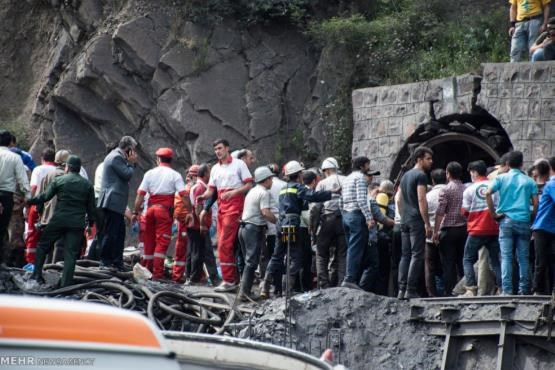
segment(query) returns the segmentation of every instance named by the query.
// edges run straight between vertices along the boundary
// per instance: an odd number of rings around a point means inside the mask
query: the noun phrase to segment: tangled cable
[[[211,292],[212,291],[185,292],[181,285],[160,283],[147,281],[143,283],[134,282],[132,272],[115,272],[99,269],[98,264],[93,261],[78,261],[75,272],[74,280],[76,284],[52,290],[26,286],[25,271],[18,269],[10,269],[12,279],[20,290],[26,294],[71,299],[104,304],[135,311],[144,315],[154,322],[162,330],[167,330],[228,335],[236,335],[236,325],[247,316],[253,315],[254,309],[236,304],[234,295]],[[52,274],[59,274],[63,268],[63,262],[44,266],[44,270]]]

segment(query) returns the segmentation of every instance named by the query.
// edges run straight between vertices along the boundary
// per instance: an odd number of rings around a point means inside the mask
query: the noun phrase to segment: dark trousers
[[[123,267],[123,254],[126,230],[124,218],[124,215],[105,208],[103,208],[102,211],[104,215],[104,226],[101,239],[101,263],[106,266],[114,266],[119,268]]]
[[[364,290],[370,292],[376,292],[376,285],[378,280],[379,268],[379,254],[378,249],[377,242],[368,242],[363,254],[362,273],[358,282],[358,285]]]
[[[346,212],[343,215],[343,223],[347,245],[346,272],[344,281],[351,283],[358,284],[362,275],[364,267],[365,252],[368,247],[368,239],[369,233],[365,217],[362,212],[357,210],[358,211]]]
[[[0,263],[7,262],[5,256],[7,252],[5,249],[4,242],[7,237],[7,232],[11,217],[14,203],[13,197],[13,193],[6,192],[0,191],[0,202],[2,205],[3,211],[0,215]]]
[[[317,239],[317,248],[316,263],[319,288],[326,288],[333,285],[331,283],[330,258],[332,255],[337,262],[337,281],[341,282],[344,278],[346,265],[346,256],[347,244],[343,227],[342,219],[340,214],[331,214],[323,216],[319,233]]]
[[[535,255],[535,268],[533,286],[534,292],[541,293],[547,293],[550,287],[553,292],[555,292],[555,234],[542,230],[535,230],[533,233],[534,237]],[[546,287],[546,275],[550,272],[548,280],[549,283]]]
[[[265,242],[262,247],[260,259],[260,277],[264,278],[268,264],[273,253],[276,243],[276,235],[266,235]]]
[[[452,296],[452,291],[456,284],[459,277],[462,278],[464,274],[462,263],[464,252],[464,248],[467,237],[467,232],[466,225],[463,226],[442,228],[439,235],[439,250],[442,266],[444,283],[445,287],[444,294],[446,296]]]
[[[301,257],[300,284],[298,291],[306,292],[312,290],[312,252],[311,241],[309,233],[308,228],[301,227],[299,230],[299,234],[301,251],[300,253]]]
[[[193,282],[198,282],[202,279],[203,266],[205,266],[212,284],[216,284],[219,280],[215,257],[210,243],[210,239],[208,235],[202,233],[197,229],[188,229],[187,232],[189,239],[189,244],[187,261],[188,271],[187,275]]]
[[[384,232],[379,232],[378,235],[377,249],[378,255],[378,273],[375,286],[375,293],[381,295],[386,296],[388,295],[389,285],[391,266],[391,239]]]
[[[399,266],[402,252],[402,238],[401,225],[396,223],[393,229],[392,235],[391,250],[391,272],[393,289],[392,296],[397,296],[399,288],[398,281]]]
[[[245,294],[249,295],[250,294],[255,275],[255,271],[259,263],[261,250],[265,240],[265,232],[266,228],[265,225],[257,225],[246,223],[240,226],[238,237],[240,243],[242,255],[244,258],[245,265],[241,279],[241,291]]]
[[[499,288],[501,287],[501,269],[499,253],[500,253],[500,248],[497,235],[489,236],[477,236],[469,235],[466,241],[464,252],[463,264],[466,283],[467,286],[477,286],[477,282],[474,270],[474,263],[478,260],[479,250],[483,247],[487,248],[489,255],[489,259],[490,267],[494,273],[496,278],[496,283]]]
[[[408,291],[413,293],[417,292],[422,278],[424,274],[425,237],[425,229],[423,221],[414,221],[403,224],[401,228],[402,234],[402,253],[399,267],[398,282],[400,291]]]
[[[245,267],[245,257],[238,239],[238,234],[235,239],[234,248],[234,252],[235,256],[238,275],[238,276],[242,276],[243,271]]]
[[[72,285],[76,262],[79,256],[84,236],[84,228],[71,228],[60,226],[51,223],[46,226],[41,236],[37,248],[35,267],[35,276],[40,276],[47,255],[52,249],[57,240],[62,239],[64,246],[64,267],[60,283],[61,287]]]
[[[276,238],[276,245],[273,253],[266,270],[266,277],[272,277],[276,290],[281,291],[282,287],[282,276],[286,271],[284,262],[287,252],[288,242],[282,239],[282,234],[281,229],[278,225],[278,230]],[[295,233],[290,235],[290,276],[294,276],[298,274],[302,267],[302,249],[299,236],[299,228],[297,225]]]
[[[425,249],[425,283],[427,295],[430,297],[437,297],[438,295],[436,281],[436,277],[441,275],[441,261],[439,251],[439,247],[432,243],[427,242]]]
[[[96,208],[96,234],[93,239],[90,246],[88,253],[86,257],[88,259],[95,260],[99,260],[101,251],[100,244],[102,237],[104,229],[104,213],[101,208]],[[98,204],[98,199],[95,199],[95,204]]]

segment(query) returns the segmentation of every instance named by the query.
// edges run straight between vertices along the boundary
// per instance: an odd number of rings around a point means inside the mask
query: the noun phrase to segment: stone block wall
[[[429,102],[434,101],[433,108],[436,119],[456,114],[473,113],[474,104],[482,108],[497,119],[506,132],[514,148],[523,151],[527,167],[537,158],[555,155],[555,62],[544,62],[540,63],[516,63],[484,64],[482,76],[469,74],[456,77],[392,86],[384,86],[355,90],[352,95],[354,122],[352,155],[367,155],[372,161],[371,167],[380,170],[382,174],[381,178],[389,178],[397,174],[391,174],[392,167],[400,150],[418,127],[431,119]]]

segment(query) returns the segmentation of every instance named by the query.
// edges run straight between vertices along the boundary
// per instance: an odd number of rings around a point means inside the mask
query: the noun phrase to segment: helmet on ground
[[[284,170],[285,175],[288,176],[302,171],[305,168],[297,161],[290,161],[285,165]]]
[[[271,177],[275,176],[274,175],[270,169],[266,166],[261,166],[263,167],[258,167],[254,172],[254,180],[256,183],[260,183]]]
[[[332,157],[331,157],[324,159],[321,166],[321,170],[332,169],[338,169],[339,167],[338,163],[336,159]]]

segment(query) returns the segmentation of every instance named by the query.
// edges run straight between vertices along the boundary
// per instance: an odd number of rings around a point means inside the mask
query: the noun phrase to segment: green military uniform
[[[93,186],[88,181],[81,177],[77,171],[56,177],[48,187],[45,192],[29,201],[30,204],[41,204],[57,196],[57,203],[52,217],[41,235],[37,249],[35,268],[33,278],[42,281],[42,269],[46,256],[50,251],[56,241],[63,238],[64,250],[64,268],[61,281],[61,286],[67,286],[72,284],[76,261],[81,247],[84,235],[85,219],[87,214],[90,222],[94,221],[95,210]],[[67,162],[68,166],[80,166],[80,161],[78,157],[72,155]]]

